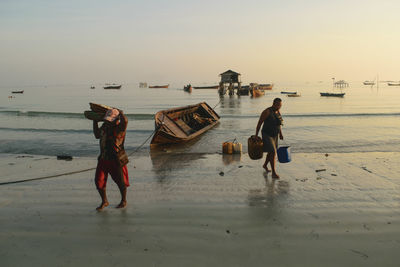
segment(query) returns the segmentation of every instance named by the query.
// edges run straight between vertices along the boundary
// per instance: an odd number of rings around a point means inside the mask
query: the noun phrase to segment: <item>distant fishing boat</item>
[[[169,87],[169,83],[168,85],[158,85],[150,86],[147,88],[168,88]]]
[[[95,89],[95,86],[91,86],[90,89]]]
[[[156,131],[151,141],[151,145],[169,144],[173,144],[185,142],[194,139],[218,124],[220,117],[206,102],[202,102],[197,104],[188,106],[159,111],[155,116],[155,123]]]
[[[189,85],[184,86],[183,90],[186,92],[191,93],[192,92],[192,88],[191,84],[187,84]]]
[[[297,92],[283,91],[281,91],[281,94],[297,94]]]
[[[249,95],[250,91],[250,86],[248,85],[243,85],[245,86],[241,86],[240,90],[238,87],[237,91],[237,95],[241,96],[244,95]]]
[[[23,94],[24,92],[24,90],[19,90],[21,91],[13,91],[10,93],[15,94]]]
[[[298,94],[296,93],[298,92],[291,94],[287,94],[287,97],[299,97],[302,95]]]
[[[219,85],[214,85],[216,86],[198,86],[192,87],[195,89],[218,89],[219,87]]]
[[[272,89],[274,85],[272,84],[258,84],[258,88],[262,90],[272,90]]]
[[[388,86],[400,86],[400,82],[388,82]]]
[[[264,90],[258,89],[259,88],[254,88],[250,90],[252,98],[253,97],[259,97],[265,95],[265,94]]]
[[[375,81],[364,81],[363,84],[366,85],[375,85]]]
[[[118,85],[112,84],[114,85],[107,85],[104,87],[102,88],[107,89],[119,89],[123,86],[122,85]]]
[[[321,91],[320,96],[331,97],[344,97],[345,93],[332,93],[326,92],[322,92]]]

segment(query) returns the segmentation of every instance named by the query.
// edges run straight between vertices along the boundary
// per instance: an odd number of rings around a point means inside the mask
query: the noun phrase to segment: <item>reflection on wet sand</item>
[[[268,177],[268,173],[264,172],[265,187],[260,189],[255,189],[249,190],[248,198],[248,202],[249,206],[262,207],[267,208],[272,214],[279,204],[279,200],[287,196],[289,189],[289,183],[286,181],[278,180]]]
[[[182,170],[190,168],[192,162],[200,159],[205,158],[206,154],[204,153],[180,153],[179,150],[171,152],[168,150],[151,150],[150,153],[151,161],[153,166],[152,170],[154,171],[156,179],[159,183],[163,183],[167,182],[172,177],[171,173],[175,170]],[[190,174],[190,172],[187,173]]]
[[[243,155],[239,154],[222,154],[222,161],[225,166],[226,164],[226,166],[236,162],[240,162],[241,160],[241,156]]]

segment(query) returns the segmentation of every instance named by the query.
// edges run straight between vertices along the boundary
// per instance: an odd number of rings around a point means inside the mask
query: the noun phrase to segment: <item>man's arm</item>
[[[270,111],[267,109],[263,111],[260,116],[259,120],[257,124],[256,131],[256,136],[258,136],[259,131],[261,127],[261,126],[265,120],[269,115]]]
[[[119,115],[119,123],[117,127],[118,127],[118,131],[121,132],[125,132],[127,128],[128,120],[126,116],[124,115],[122,110],[119,110],[120,114]]]
[[[280,130],[279,135],[280,140],[283,140],[284,138],[282,133],[282,129],[280,126]]]
[[[98,126],[98,122],[97,121],[93,121],[93,132],[96,139],[99,139],[100,137],[100,130]]]

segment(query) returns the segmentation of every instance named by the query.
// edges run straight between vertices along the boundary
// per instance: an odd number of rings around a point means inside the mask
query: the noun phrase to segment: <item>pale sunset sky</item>
[[[235,0],[204,0],[200,1],[188,0],[125,0],[70,0],[66,1],[48,0],[0,0],[0,86],[118,82],[125,83],[144,81],[175,83],[188,82],[197,83],[218,81],[218,74],[228,69],[232,69],[241,73],[243,82],[276,82],[329,80],[333,77],[356,81],[373,79],[378,73],[382,79],[400,80],[400,55],[399,48],[400,0],[338,0],[334,1],[320,0],[241,1]]]

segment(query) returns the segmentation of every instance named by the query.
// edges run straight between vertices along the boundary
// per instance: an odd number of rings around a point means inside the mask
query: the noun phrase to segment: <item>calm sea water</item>
[[[391,87],[381,84],[379,90],[375,87],[363,86],[361,82],[354,82],[344,90],[347,95],[343,98],[332,98],[320,97],[319,92],[332,91],[330,83],[312,82],[295,84],[276,84],[272,91],[267,91],[266,96],[258,98],[243,96],[223,97],[215,110],[221,115],[221,123],[198,139],[186,145],[168,148],[189,153],[213,153],[221,151],[221,142],[237,138],[247,151],[247,138],[254,133],[259,114],[270,105],[274,97],[281,97],[283,101],[282,113],[284,120],[283,131],[286,143],[291,145],[293,152],[312,153],[386,151],[400,151],[400,87]],[[84,118],[83,111],[89,109],[89,102],[101,103],[123,109],[129,120],[126,144],[127,151],[137,148],[154,130],[154,114],[159,110],[206,101],[213,108],[220,100],[216,90],[193,90],[192,94],[184,93],[181,88],[158,89],[138,88],[137,84],[124,84],[121,90],[104,90],[99,85],[93,91],[89,85],[33,87],[15,88],[0,88],[0,153],[7,153],[49,155],[68,154],[76,156],[94,156],[98,154],[98,141],[92,136],[92,122]],[[298,91],[303,96],[296,98],[290,98],[280,94],[281,91]],[[24,89],[24,94],[9,98],[11,90]],[[149,142],[138,152],[143,154],[149,152]]]

